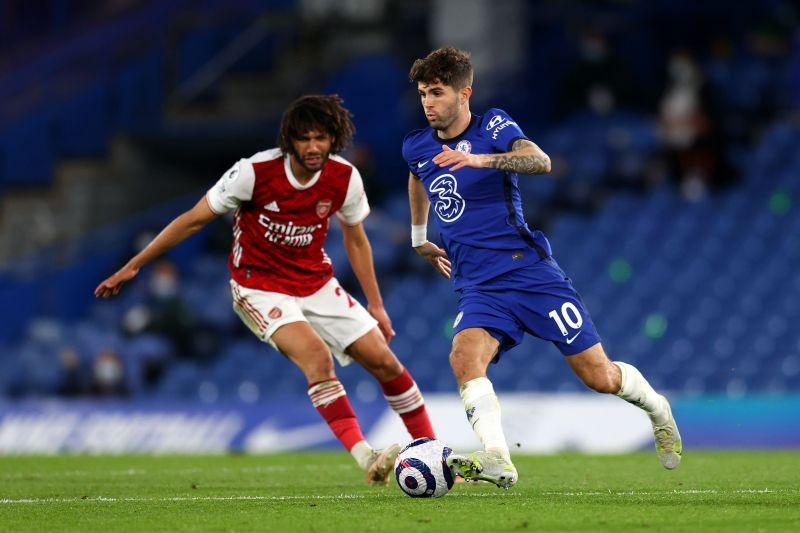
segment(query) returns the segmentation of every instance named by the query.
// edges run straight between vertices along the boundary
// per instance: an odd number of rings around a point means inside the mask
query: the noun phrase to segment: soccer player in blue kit
[[[657,393],[633,365],[608,359],[589,314],[571,282],[551,255],[551,246],[542,232],[530,229],[524,220],[518,183],[519,174],[548,174],[551,160],[502,109],[491,108],[482,115],[471,114],[469,104],[473,74],[469,53],[449,47],[436,50],[413,63],[409,79],[416,84],[429,128],[411,131],[403,141],[403,155],[409,169],[409,192],[412,226],[412,247],[446,278],[452,278],[459,299],[450,359],[467,417],[485,449],[468,455],[451,455],[450,467],[467,480],[485,480],[507,489],[518,480],[502,428],[500,406],[487,373],[488,364],[521,342],[524,332],[555,343],[576,375],[593,391],[615,394],[646,412],[652,422],[658,458],[666,469],[676,469],[681,459],[681,439],[667,399]],[[431,203],[444,249],[427,240],[427,220]]]

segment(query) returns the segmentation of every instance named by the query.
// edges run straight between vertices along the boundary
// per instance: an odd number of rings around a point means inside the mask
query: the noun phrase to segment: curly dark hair
[[[278,146],[284,153],[293,154],[294,150],[292,142],[311,130],[318,130],[327,132],[333,139],[331,154],[338,154],[351,143],[355,131],[355,127],[352,121],[352,114],[342,105],[343,101],[338,95],[307,95],[299,98],[290,104],[283,114],[280,125],[278,137]]]
[[[433,83],[438,82],[452,87],[458,91],[472,84],[473,78],[473,69],[470,59],[470,52],[452,47],[443,47],[433,51],[424,58],[416,60],[412,65],[409,76],[411,82]]]

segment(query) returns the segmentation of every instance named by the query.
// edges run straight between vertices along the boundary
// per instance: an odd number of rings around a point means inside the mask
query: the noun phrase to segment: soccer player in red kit
[[[341,382],[336,378],[331,352],[343,366],[355,360],[379,381],[388,403],[401,417],[412,438],[435,437],[422,397],[411,376],[387,345],[395,333],[383,305],[374,270],[371,247],[362,224],[370,210],[359,171],[337,154],[351,143],[354,129],[349,113],[337,96],[303,96],[290,105],[282,117],[277,147],[243,159],[230,168],[194,207],[177,217],[121,269],[99,285],[94,292],[97,297],[116,296],[123,284],[137,275],[141,267],[201,229],[218,216],[234,210],[232,250],[228,260],[234,311],[258,338],[269,343],[299,367],[307,379],[309,399],[365,473],[368,484],[386,484],[399,448],[397,443],[377,451],[366,442]],[[323,248],[330,218],[335,214],[339,220],[349,261],[368,301],[366,309],[343,290],[333,274],[332,263]]]

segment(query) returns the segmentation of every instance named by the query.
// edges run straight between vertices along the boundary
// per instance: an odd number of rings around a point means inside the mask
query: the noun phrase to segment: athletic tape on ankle
[[[621,374],[620,390],[615,394],[618,396],[622,396],[626,394],[626,392],[630,391],[632,384],[630,380],[634,377],[629,370],[630,365],[624,362],[612,361],[620,370]]]
[[[495,394],[491,381],[487,378],[481,377],[469,381],[463,384],[460,389],[460,395],[465,402],[474,400],[483,396]]]

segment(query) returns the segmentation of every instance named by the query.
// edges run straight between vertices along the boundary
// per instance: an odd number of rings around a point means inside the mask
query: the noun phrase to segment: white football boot
[[[655,440],[655,444],[658,457],[662,465],[667,469],[674,469],[681,463],[682,447],[682,440],[679,432],[668,401],[662,395],[662,399],[666,407],[668,414],[668,419],[666,423],[659,425],[653,424],[653,428]]]
[[[395,460],[401,448],[399,444],[393,444],[382,449],[373,451],[367,465],[365,476],[368,485],[387,485],[389,482],[389,477],[394,468]]]
[[[454,475],[460,476],[469,481],[486,481],[506,490],[515,485],[518,479],[517,470],[511,462],[505,460],[500,454],[487,451],[475,451],[468,456],[464,455],[451,454],[446,461]]]

